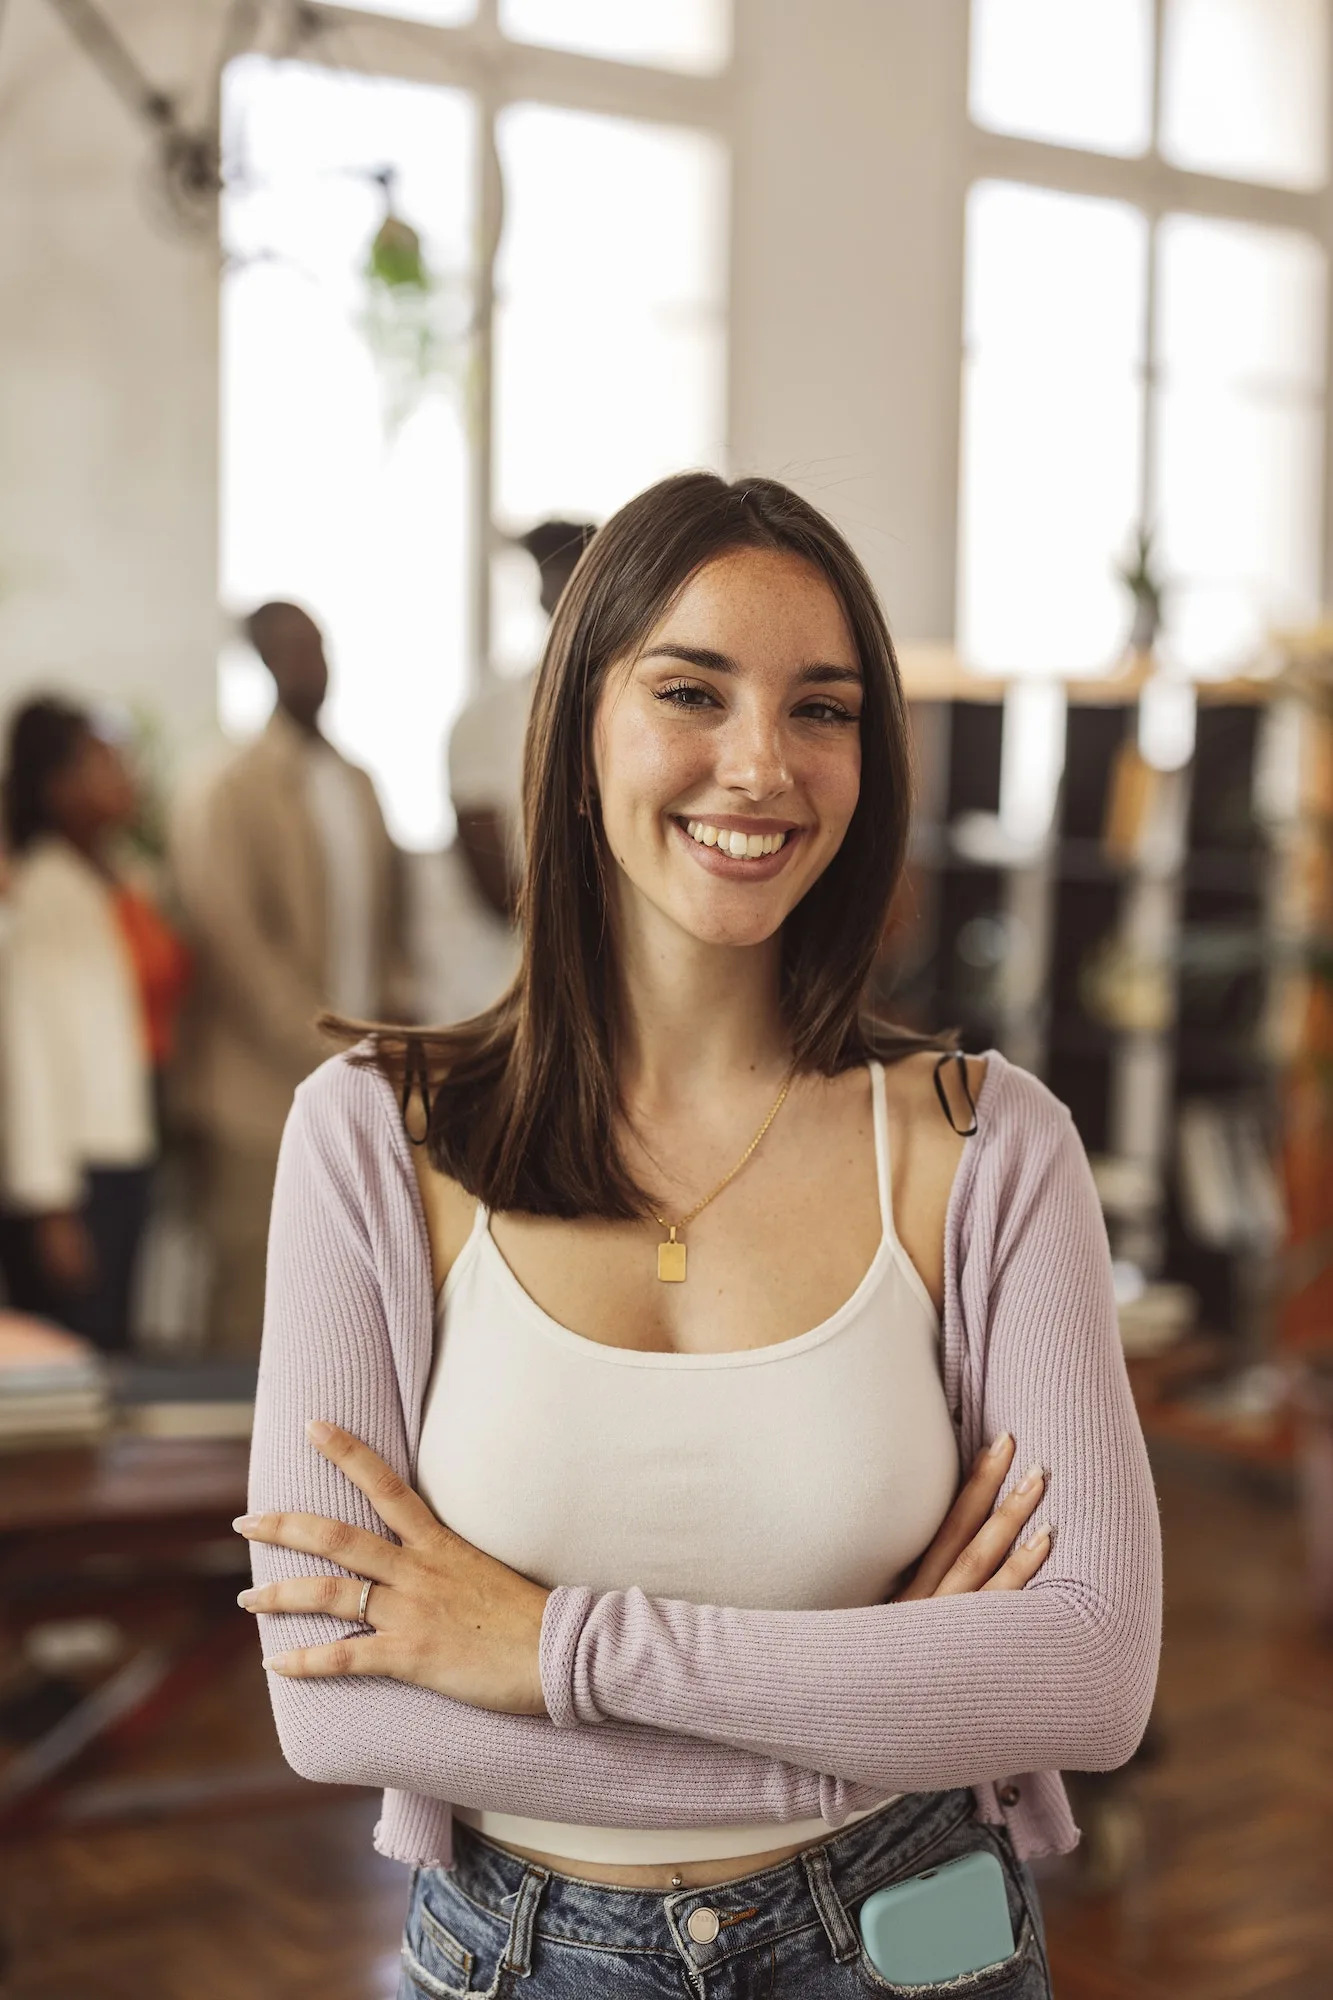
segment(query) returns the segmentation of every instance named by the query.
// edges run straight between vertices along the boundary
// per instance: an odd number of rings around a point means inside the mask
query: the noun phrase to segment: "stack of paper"
[[[107,1380],[100,1357],[87,1342],[46,1322],[0,1310],[0,1451],[13,1451],[49,1444],[83,1442],[97,1437],[107,1426],[109,1407]]]

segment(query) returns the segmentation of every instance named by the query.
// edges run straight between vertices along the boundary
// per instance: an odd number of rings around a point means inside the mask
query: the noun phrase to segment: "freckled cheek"
[[[610,734],[603,744],[603,818],[609,829],[635,829],[641,833],[660,826],[664,814],[708,773],[709,767],[697,744],[661,735],[649,727]]]
[[[822,829],[834,845],[844,836],[859,799],[861,763],[859,742],[832,751],[821,758],[812,760],[798,776],[804,790],[815,806]]]

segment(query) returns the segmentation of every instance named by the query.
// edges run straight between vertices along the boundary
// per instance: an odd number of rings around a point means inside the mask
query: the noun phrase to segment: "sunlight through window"
[[[467,461],[473,120],[470,101],[457,91],[253,58],[233,62],[223,84],[227,181],[222,224],[228,267],[223,293],[221,567],[224,605],[238,613],[271,596],[304,601],[326,629],[332,665],[328,733],[375,776],[393,835],[410,848],[436,845],[446,829],[441,762],[446,729],[464,694],[467,635]],[[385,219],[386,201],[419,235],[426,285],[397,300],[379,298],[365,274],[372,244]],[[220,698],[224,722],[251,727],[263,716],[266,679],[248,654],[234,647],[223,660]]]

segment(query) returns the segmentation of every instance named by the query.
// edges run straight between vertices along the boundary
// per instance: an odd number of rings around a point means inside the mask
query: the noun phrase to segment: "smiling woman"
[[[1038,1908],[1023,1856],[1070,1847],[1076,1836],[1056,1770],[1119,1764],[1138,1742],[1151,1699],[1158,1639],[1159,1562],[1152,1490],[1120,1355],[1106,1241],[1086,1161],[1062,1106],[998,1055],[968,1062],[873,1015],[865,987],[904,859],[911,793],[907,725],[891,640],[861,565],[830,524],[783,486],[697,474],[666,481],[627,506],[590,543],[556,612],[526,744],[523,962],[513,989],[484,1017],[434,1034],[381,1030],[323,1069],[298,1092],[278,1173],[248,1535],[285,1754],[310,1777],[386,1785],[381,1847],[418,1868],[403,1953],[402,2000],[524,1986],[533,1997],[680,1991],[815,1997],[897,1989],[856,1919],[873,1892],[904,1882],[992,1883],[991,1957],[958,1962],[966,1910],[945,1926],[932,1994],[971,1971],[967,1991],[1035,2000],[1050,1993]]]

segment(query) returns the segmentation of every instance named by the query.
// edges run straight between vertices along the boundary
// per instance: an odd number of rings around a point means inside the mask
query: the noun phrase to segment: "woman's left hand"
[[[265,1667],[291,1677],[383,1676],[425,1687],[473,1706],[504,1713],[545,1714],[539,1663],[540,1630],[548,1592],[460,1538],[437,1520],[423,1500],[369,1447],[337,1426],[316,1422],[308,1426],[307,1437],[365,1494],[398,1543],[340,1521],[297,1512],[241,1516],[233,1525],[245,1538],[325,1558],[353,1574],[294,1578],[246,1589],[237,1601],[252,1613],[320,1613],[356,1623],[364,1580],[372,1580],[364,1617],[370,1633],[268,1657]]]

